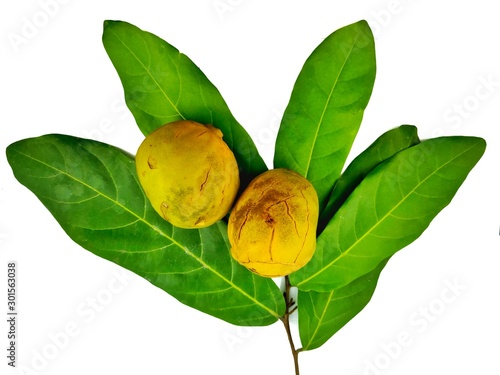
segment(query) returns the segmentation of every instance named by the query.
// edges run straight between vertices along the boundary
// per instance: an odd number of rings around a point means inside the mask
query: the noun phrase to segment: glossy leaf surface
[[[419,143],[416,126],[403,125],[402,126],[389,130],[376,139],[370,146],[356,157],[349,165],[337,181],[334,187],[327,204],[320,216],[319,223],[318,234],[322,231],[334,214],[357,186],[369,172],[382,162],[400,151]]]
[[[241,325],[267,325],[276,321],[284,312],[284,301],[279,289],[273,281],[253,274],[235,262],[229,254],[226,225],[222,222],[200,230],[188,230],[175,228],[161,218],[149,204],[138,182],[133,158],[117,148],[99,142],[62,135],[47,135],[42,137],[23,140],[10,145],[7,150],[8,159],[17,179],[35,194],[48,209],[66,232],[75,242],[95,254],[132,271],[148,280],[185,304],[231,323]]]
[[[126,102],[142,132],[146,135],[164,124],[178,120],[185,119],[213,125],[222,131],[224,140],[235,154],[240,170],[242,185],[246,185],[253,177],[267,169],[252,140],[244,128],[237,122],[220,93],[199,68],[185,55],[168,43],[155,35],[142,30],[131,24],[121,21],[104,21],[103,44],[121,80],[125,93]]]
[[[379,276],[387,261],[386,259],[372,271],[365,275],[340,288],[327,292],[303,291],[299,290],[298,295],[299,331],[303,351],[312,350],[321,346],[354,317],[368,304],[375,290]]]
[[[283,117],[277,137],[274,160],[274,168],[286,168],[294,170],[308,179],[317,190],[321,209],[323,208],[334,184],[341,172],[358,130],[373,87],[376,69],[374,42],[370,28],[365,21],[360,21],[336,31],[326,38],[312,53],[305,63],[295,83],[290,100]]]
[[[303,268],[291,275],[291,283],[303,290],[330,291],[343,286],[374,269],[379,263],[418,238],[434,218],[451,200],[471,170],[485,152],[485,142],[482,138],[468,137],[443,137],[425,141],[398,153],[372,170],[353,192],[337,212],[318,239],[317,248],[312,260]]]

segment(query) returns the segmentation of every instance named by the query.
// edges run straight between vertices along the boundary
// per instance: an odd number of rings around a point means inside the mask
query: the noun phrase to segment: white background
[[[1,150],[16,140],[54,132],[98,139],[134,152],[143,138],[123,103],[122,87],[101,43],[102,24],[105,19],[125,20],[160,36],[188,55],[218,87],[237,119],[250,133],[270,167],[277,127],[299,70],[311,51],[332,31],[363,18],[369,21],[376,37],[378,69],[375,88],[351,156],[355,156],[384,131],[404,123],[418,125],[421,139],[442,135],[472,135],[484,137],[488,143],[486,154],[464,183],[455,198],[417,241],[397,254],[385,268],[371,303],[322,348],[301,354],[302,373],[342,375],[387,374],[499,374],[500,317],[499,182],[500,25],[495,0],[458,1],[404,0],[348,1],[248,1],[244,0],[150,1],[59,1],[46,8],[50,0],[3,2],[0,8],[1,88]],[[25,370],[11,369],[6,365],[7,323],[0,324],[0,374],[195,374],[200,372],[223,374],[293,374],[293,367],[285,332],[280,322],[270,327],[241,329],[186,307],[139,277],[85,251],[70,240],[34,195],[15,180],[3,154],[0,159],[0,283],[6,280],[8,260],[18,262],[18,364]],[[0,315],[6,310],[6,285],[0,287]]]

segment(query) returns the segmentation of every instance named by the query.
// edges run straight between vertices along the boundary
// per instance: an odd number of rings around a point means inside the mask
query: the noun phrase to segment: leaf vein
[[[341,251],[340,255],[324,265],[323,267],[306,278],[297,283],[297,287],[305,283],[316,277],[320,274],[326,271],[329,267],[333,266],[344,257],[350,254],[351,251],[362,241],[369,235],[373,235],[373,231],[388,217],[395,211],[423,184],[429,179],[440,172],[444,168],[470,150],[471,148],[476,147],[476,143],[459,154],[457,154],[430,173],[423,179],[418,182],[406,195],[403,195],[399,202],[386,213],[380,220],[376,222],[358,239],[351,244],[345,251]],[[398,183],[399,185],[399,178]]]
[[[271,315],[279,319],[280,317],[278,313],[270,308],[260,301],[256,299],[234,283],[205,262],[204,260],[197,256],[188,249],[175,240],[173,236],[173,225],[172,228],[172,235],[171,237],[163,231],[115,199],[109,196],[82,180],[41,160],[35,158],[18,150],[15,151],[20,154],[43,165],[49,169],[59,172],[71,179],[83,185],[83,186],[115,204],[124,211],[135,217],[156,232],[161,236],[167,239],[177,246],[211,272],[229,285],[228,289],[234,288],[236,291],[252,301],[258,306],[269,313]]]

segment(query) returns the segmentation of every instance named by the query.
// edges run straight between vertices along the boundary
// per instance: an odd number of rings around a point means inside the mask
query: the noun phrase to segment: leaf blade
[[[34,193],[49,210],[69,236],[82,247],[143,277],[187,305],[234,324],[245,325],[268,325],[276,321],[284,311],[284,302],[279,289],[271,280],[258,277],[237,264],[229,254],[225,223],[221,222],[200,230],[187,230],[175,228],[159,217],[149,204],[138,182],[133,157],[111,146],[97,142],[63,135],[48,135],[16,142],[7,148],[7,157],[17,179]]]
[[[348,197],[365,176],[379,164],[399,152],[420,142],[417,133],[417,128],[410,125],[402,125],[402,126],[389,130],[376,139],[373,143],[353,160],[336,182],[328,200],[327,204],[320,216],[318,230],[320,234],[334,214]]]
[[[294,170],[311,181],[318,193],[321,210],[324,206],[326,199],[341,171],[358,130],[372,91],[375,77],[375,53],[373,36],[366,21],[359,21],[336,31],[326,38],[313,52],[306,61],[295,83],[290,100],[283,117],[277,137],[274,160],[275,168],[286,168]]]
[[[169,122],[185,119],[213,125],[222,131],[224,140],[235,155],[240,169],[240,176],[243,187],[254,177],[268,169],[267,168],[254,143],[246,131],[235,119],[219,91],[190,59],[176,48],[155,35],[126,22],[109,20],[104,23],[102,40],[106,51],[121,80],[124,89],[126,102],[143,134],[147,135],[159,127]]]
[[[419,237],[438,213],[448,205],[468,174],[483,155],[486,145],[484,139],[473,137],[442,137],[422,142],[397,154],[375,168],[360,184],[337,212],[318,239],[317,249],[311,261],[303,268],[290,276],[292,283],[304,290],[328,291],[342,286],[370,271],[381,261],[409,244]]]
[[[374,292],[381,272],[385,266],[388,260],[385,260],[372,271],[344,286],[328,292],[304,291],[299,289],[298,294],[299,332],[303,351],[312,350],[321,346],[325,343],[337,332],[361,311],[369,302]]]

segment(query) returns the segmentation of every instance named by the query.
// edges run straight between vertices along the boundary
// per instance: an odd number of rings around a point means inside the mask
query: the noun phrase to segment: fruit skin
[[[267,171],[256,177],[248,186],[238,199],[230,215],[228,223],[228,235],[231,246],[231,254],[240,263],[256,274],[267,277],[276,277],[288,275],[302,267],[311,259],[316,247],[316,232],[319,210],[317,193],[311,183],[299,174],[291,170],[279,168]]]
[[[204,125],[193,121],[181,120],[164,125],[147,136],[138,148],[135,161],[139,180],[154,209],[166,220],[176,227],[185,228],[201,228],[211,225],[225,216],[231,208],[239,188],[239,169],[234,155],[222,138],[222,131],[210,125]]]

